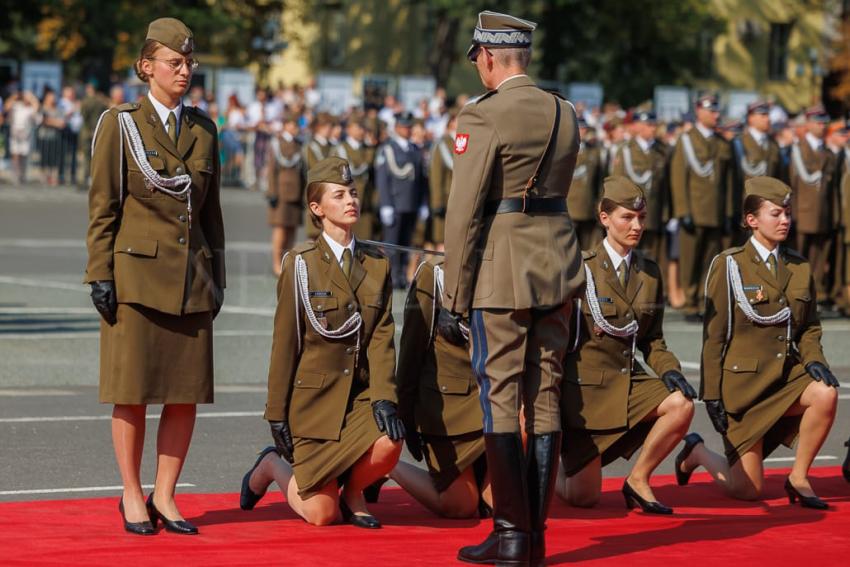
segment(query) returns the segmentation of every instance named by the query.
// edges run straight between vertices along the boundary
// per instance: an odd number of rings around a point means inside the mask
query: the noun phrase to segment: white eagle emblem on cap
[[[790,203],[791,199],[791,196],[789,192],[788,194],[786,194],[782,201],[783,206],[787,207]]]
[[[192,38],[188,37],[186,37],[183,42],[181,49],[182,52],[185,53],[192,51],[193,46],[193,42]]]
[[[636,197],[633,203],[633,208],[636,210],[643,208],[644,204],[644,201],[642,197]]]
[[[342,179],[346,184],[352,182],[352,177],[349,165],[347,164],[343,164],[340,171]]]

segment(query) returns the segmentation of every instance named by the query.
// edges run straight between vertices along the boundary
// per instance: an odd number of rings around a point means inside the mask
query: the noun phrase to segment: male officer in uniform
[[[656,114],[650,111],[636,111],[632,119],[633,136],[623,147],[618,154],[613,167],[613,175],[626,177],[643,189],[646,201],[647,216],[643,235],[639,247],[654,261],[661,264],[666,255],[665,227],[668,220],[669,192],[667,169],[670,153],[663,143],[656,142],[655,134],[657,125]]]
[[[377,207],[377,200],[375,196],[372,167],[375,155],[375,148],[367,144],[366,139],[365,117],[361,114],[355,114],[348,118],[345,140],[333,148],[332,153],[348,161],[355,186],[358,192],[361,206],[361,215],[353,230],[357,239],[375,239],[375,211]]]
[[[602,239],[602,230],[597,221],[597,210],[603,162],[601,145],[596,140],[588,139],[588,129],[585,120],[579,116],[578,123],[580,138],[580,146],[576,165],[568,195],[567,204],[570,217],[573,221],[581,250],[587,250],[593,248]]]
[[[418,214],[422,215],[422,209],[427,210],[428,188],[421,151],[410,139],[414,119],[410,112],[396,114],[395,133],[378,151],[375,164],[376,185],[379,197],[379,212],[383,230],[384,239],[387,243],[410,246]],[[395,289],[405,289],[407,285],[406,267],[407,269],[407,253],[397,253],[391,256],[392,282]]]
[[[731,205],[729,164],[731,156],[729,144],[716,133],[719,111],[717,97],[711,94],[699,96],[695,106],[696,121],[694,127],[681,135],[673,155],[670,170],[670,178],[674,216],[679,219],[680,233],[680,281],[685,294],[685,319],[691,321],[701,321],[700,308],[702,304],[703,282],[712,259],[721,252],[724,236],[730,235],[733,224]]]
[[[796,248],[811,264],[818,302],[828,302],[829,287],[827,283],[828,275],[828,262],[830,255],[833,234],[838,225],[836,181],[838,157],[826,147],[824,141],[829,116],[820,104],[806,110],[806,132],[803,138],[792,145],[789,174],[792,191],[792,210],[795,216]]]
[[[465,106],[459,115],[454,150],[454,175],[446,222],[445,291],[437,330],[449,341],[461,345],[460,314],[470,310],[471,326],[469,330],[473,369],[480,386],[486,452],[493,493],[494,530],[481,545],[461,548],[457,558],[466,562],[520,565],[542,565],[545,556],[544,529],[556,476],[561,435],[559,404],[562,361],[569,343],[568,323],[572,298],[583,289],[584,279],[578,242],[565,204],[578,153],[579,139],[574,107],[537,87],[525,73],[531,54],[531,37],[535,24],[505,14],[481,12],[468,55],[488,92]],[[523,448],[518,411],[524,406],[528,442],[527,455]]]

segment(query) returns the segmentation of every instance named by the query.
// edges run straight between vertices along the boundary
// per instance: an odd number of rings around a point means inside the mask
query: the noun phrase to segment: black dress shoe
[[[373,504],[378,502],[380,491],[382,487],[385,483],[389,481],[389,477],[382,477],[377,480],[368,486],[363,490],[363,494],[365,499],[367,503]]]
[[[251,469],[244,475],[242,482],[240,496],[240,509],[247,511],[252,510],[265,494],[265,490],[262,494],[257,495],[249,488],[249,481],[252,474],[266,455],[272,452],[276,452],[276,448],[272,445],[262,450]]]
[[[173,533],[184,535],[196,535],[199,533],[198,528],[188,521],[182,520],[171,520],[167,518],[157,510],[153,502],[153,492],[148,497],[146,504],[154,528],[156,528],[158,520],[161,520],[166,531]]]
[[[692,474],[693,470],[686,472],[681,469],[681,465],[691,453],[695,446],[704,442],[703,438],[696,432],[690,433],[684,437],[685,446],[683,448],[677,455],[675,459],[675,473],[678,485],[683,486],[687,485]]]
[[[623,486],[622,491],[625,501],[626,507],[630,510],[638,506],[646,513],[668,515],[673,513],[673,509],[656,501],[648,501],[641,497],[629,484],[626,479]]]
[[[799,492],[790,482],[790,478],[786,478],[784,489],[788,496],[790,504],[794,504],[798,498],[800,501],[800,505],[805,508],[810,508],[820,510],[826,510],[830,507],[828,504],[816,496],[802,496]]]
[[[123,496],[119,501],[119,511],[122,518],[125,531],[133,534],[147,536],[156,534],[154,527],[150,521],[134,522],[128,522],[124,513],[123,500]]]
[[[343,520],[348,523],[356,527],[368,529],[377,529],[382,527],[380,521],[372,515],[358,515],[353,513],[341,495],[339,501],[340,508]]]
[[[842,468],[842,473],[846,481],[850,483],[850,440],[846,441],[843,446],[848,447],[848,453],[843,463]]]

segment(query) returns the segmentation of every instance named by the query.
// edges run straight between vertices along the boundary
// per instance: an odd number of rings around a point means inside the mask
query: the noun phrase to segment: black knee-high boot
[[[532,567],[537,567],[545,564],[545,537],[546,521],[556,482],[562,437],[561,431],[552,433],[528,436],[528,450],[527,455],[528,471],[527,476],[531,518],[531,538],[530,563]]]
[[[531,522],[525,456],[521,437],[519,433],[489,433],[484,435],[487,464],[490,477],[493,502],[493,530],[483,543],[476,546],[462,547],[458,554],[458,559],[465,562],[480,564],[493,564],[499,566],[529,566]]]

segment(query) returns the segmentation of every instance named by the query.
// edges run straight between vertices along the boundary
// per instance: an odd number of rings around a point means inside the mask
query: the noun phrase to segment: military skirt
[[[439,492],[445,491],[469,466],[484,467],[484,440],[482,430],[453,436],[422,434],[424,448],[423,453],[430,477],[435,488]],[[480,488],[481,478],[476,478]]]
[[[630,386],[627,415],[629,423],[626,427],[608,430],[598,430],[565,428],[562,446],[562,457],[565,474],[569,477],[575,475],[597,457],[601,455],[603,467],[621,457],[628,459],[642,446],[655,421],[641,421],[659,406],[671,394],[659,379],[632,379]],[[563,423],[570,422],[564,418]]]
[[[114,326],[101,321],[99,401],[104,403],[138,405],[143,404],[201,404],[213,402],[213,349],[212,312],[206,312],[178,315],[171,315],[138,304],[119,304],[116,315],[117,321]]]
[[[301,225],[304,209],[300,202],[279,202],[276,208],[268,207],[268,222],[269,226],[274,227],[295,228]]]
[[[724,437],[724,447],[726,456],[730,466],[736,462],[759,441],[763,439],[763,458],[768,457],[779,445],[792,446],[798,435],[802,416],[783,416],[787,411],[800,397],[813,380],[806,372],[794,378],[783,380],[770,392],[743,413],[737,414],[729,414],[727,433]]]
[[[315,495],[332,480],[339,480],[339,484],[344,484],[352,467],[384,433],[379,431],[373,416],[368,389],[354,396],[344,418],[339,440],[324,440],[298,437],[294,437],[293,470],[298,488],[298,494],[303,499],[307,499]],[[290,418],[297,419],[297,415]]]

